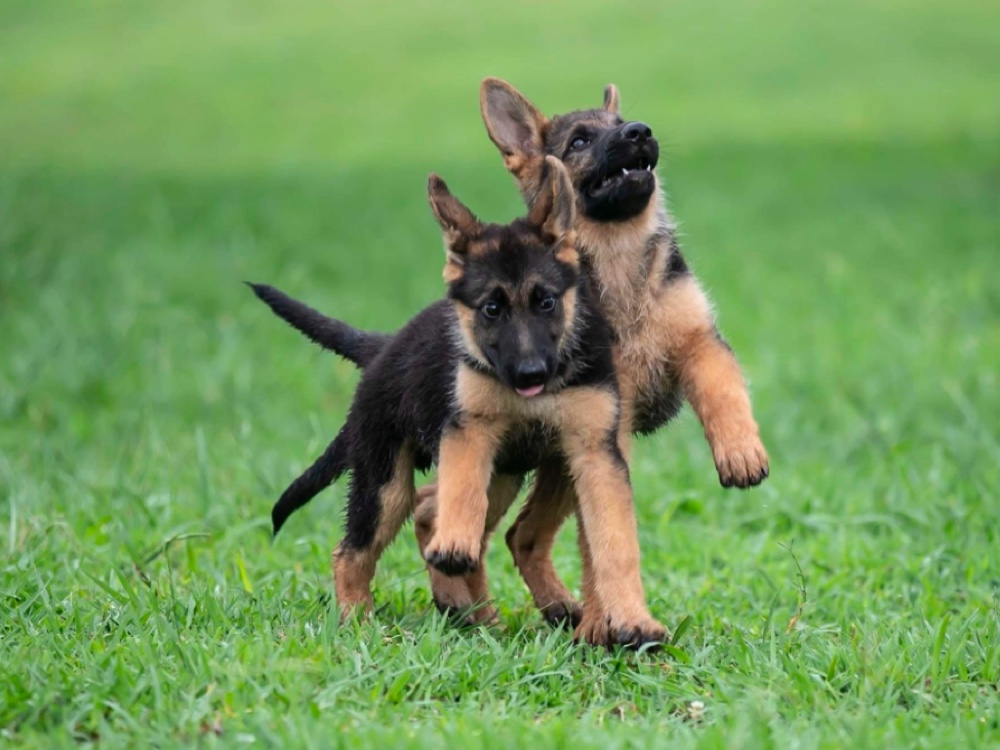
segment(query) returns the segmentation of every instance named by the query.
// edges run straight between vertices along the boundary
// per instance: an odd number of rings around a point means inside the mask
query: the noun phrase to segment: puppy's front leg
[[[439,447],[437,513],[434,533],[424,551],[425,560],[432,566],[446,575],[455,576],[468,574],[478,568],[489,505],[487,492],[493,468],[495,455],[503,427],[496,420],[484,421],[465,416],[460,423],[446,428]]]
[[[478,568],[465,576],[458,577],[446,576],[428,564],[433,601],[440,611],[459,617],[466,623],[472,625],[492,622],[498,617],[495,607],[491,604],[486,573],[485,560],[489,539],[503,515],[515,499],[523,481],[522,476],[502,475],[493,474],[488,493],[489,507],[482,543]],[[422,556],[434,533],[437,513],[437,484],[432,482],[419,490],[414,529]]]
[[[702,424],[713,455],[722,486],[744,488],[759,484],[769,475],[769,459],[760,437],[744,378],[735,356],[716,329],[708,300],[692,276],[686,276],[670,287],[665,313],[672,324],[671,359],[676,363],[682,388]]]
[[[681,368],[681,379],[686,396],[702,423],[723,486],[745,488],[758,485],[769,475],[769,458],[759,435],[759,429],[753,416],[750,398],[739,366],[733,353],[714,330],[698,335],[690,344]]]
[[[666,628],[654,619],[648,611],[640,575],[640,556],[632,493],[627,466],[617,440],[617,400],[614,393],[599,388],[573,395],[575,403],[567,405],[563,435],[563,444],[578,497],[578,513],[585,541],[580,547],[584,557],[585,595],[583,617],[575,636],[593,645],[621,644],[636,647],[644,644],[665,642],[667,635]]]

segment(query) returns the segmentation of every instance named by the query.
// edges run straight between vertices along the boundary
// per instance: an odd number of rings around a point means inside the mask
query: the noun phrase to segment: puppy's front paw
[[[630,649],[638,649],[644,646],[650,646],[649,651],[655,651],[669,641],[669,633],[668,629],[652,617],[637,623],[629,623],[618,625],[613,629],[614,643]]]
[[[354,600],[342,599],[338,599],[338,606],[340,621],[343,624],[353,619],[360,621],[368,619],[371,615],[374,609],[374,603],[372,598],[369,594],[367,597],[361,598]]]
[[[578,602],[571,600],[554,602],[541,608],[541,611],[546,622],[551,626],[557,628],[565,627],[570,628],[576,628],[581,622],[583,618],[583,608]]]
[[[480,606],[458,607],[435,599],[434,603],[440,613],[450,618],[454,624],[460,627],[469,627],[496,624],[499,620],[499,614],[497,609],[489,603]]]
[[[731,487],[746,488],[758,485],[769,476],[769,462],[768,455],[761,441],[754,425],[731,436],[713,443],[713,453],[720,481],[723,487]]]
[[[479,549],[465,548],[457,544],[443,544],[435,536],[426,547],[424,554],[425,561],[435,569],[448,576],[462,576],[477,571],[479,563]]]
[[[650,616],[618,621],[613,616],[602,616],[589,617],[585,611],[583,620],[574,633],[574,639],[578,642],[582,641],[590,645],[611,648],[618,645],[637,650],[643,646],[650,646],[649,650],[654,651],[670,640],[667,628]]]

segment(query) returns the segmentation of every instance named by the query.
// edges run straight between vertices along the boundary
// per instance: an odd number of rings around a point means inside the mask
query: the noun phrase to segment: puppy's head
[[[548,119],[508,82],[488,77],[481,85],[480,100],[482,115],[490,138],[502,153],[507,168],[514,176],[529,205],[537,199],[543,181],[545,156],[556,156],[564,162],[578,197],[580,212],[589,219],[600,222],[626,221],[642,213],[654,198],[657,185],[654,171],[659,157],[658,143],[647,124],[636,121],[626,121],[621,118],[618,89],[613,85],[606,86],[602,108],[580,110]]]
[[[527,217],[507,225],[483,224],[448,189],[442,179],[432,174],[428,184],[429,202],[444,234],[447,261],[443,274],[455,307],[462,341],[467,356],[526,399],[558,389],[577,316],[576,295],[581,276],[574,229],[575,196],[568,172],[559,160],[551,157],[542,161],[538,196]]]

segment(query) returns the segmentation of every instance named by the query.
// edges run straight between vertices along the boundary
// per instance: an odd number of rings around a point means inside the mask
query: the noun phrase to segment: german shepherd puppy
[[[593,577],[612,584],[618,595],[604,602],[613,616],[609,624],[617,642],[634,645],[664,641],[666,630],[648,614],[638,570],[639,554],[627,465],[618,445],[619,405],[610,331],[592,298],[589,278],[581,272],[574,228],[576,198],[567,171],[557,158],[544,160],[531,214],[508,225],[483,224],[432,174],[428,188],[431,207],[444,232],[447,260],[444,272],[449,298],[420,312],[379,350],[364,371],[343,429],[326,455],[336,474],[351,470],[345,536],[333,556],[335,583],[341,615],[372,608],[370,585],[379,557],[417,505],[413,471],[438,464],[435,529],[421,547],[427,563],[448,576],[469,574],[480,567],[487,527],[496,526],[489,509],[506,508],[524,477],[545,455],[565,465],[578,499],[581,522],[591,546],[603,551],[591,564]],[[330,324],[342,341],[362,344],[365,337],[347,326]],[[267,300],[269,289],[254,287]]]
[[[758,484],[769,475],[769,461],[753,416],[750,399],[736,357],[717,330],[710,302],[681,254],[655,171],[660,147],[647,124],[621,119],[618,88],[606,86],[603,106],[548,118],[507,82],[488,77],[481,85],[480,104],[487,130],[529,206],[541,189],[546,157],[556,156],[564,162],[577,194],[576,237],[582,263],[597,291],[602,312],[611,326],[622,405],[620,444],[627,455],[630,433],[649,434],[668,422],[687,399],[702,423],[723,486],[744,488]],[[551,566],[551,550],[557,531],[576,503],[573,485],[560,461],[543,461],[525,506],[505,538],[537,606],[551,622],[580,622],[582,611]],[[289,298],[267,300],[277,314],[321,344],[365,367],[384,342],[384,333],[353,333],[350,340],[325,326],[326,317]],[[460,608],[487,599],[483,566],[464,578],[447,578],[431,572],[435,600]],[[585,602],[607,595],[594,581],[592,566],[606,551],[581,537]],[[433,534],[435,485],[422,488],[416,530],[422,544]],[[590,605],[578,633],[592,643],[607,634],[606,608]],[[288,510],[302,505],[319,490],[305,483],[291,486],[279,505]],[[314,485],[321,485],[329,474],[322,456],[311,469]],[[499,518],[504,510],[491,508],[490,519]],[[515,491],[497,501],[513,503]]]

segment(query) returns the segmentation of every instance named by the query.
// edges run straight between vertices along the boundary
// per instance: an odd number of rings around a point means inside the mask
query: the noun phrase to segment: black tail
[[[294,480],[283,493],[272,509],[273,534],[276,536],[287,519],[292,513],[306,504],[320,492],[338,479],[348,469],[348,453],[349,441],[344,427],[321,455],[304,473]]]
[[[356,329],[343,322],[326,316],[305,304],[291,298],[275,288],[268,285],[247,282],[258,298],[268,305],[274,313],[314,342],[352,362],[362,369],[369,365],[391,339],[391,335],[375,332],[369,332]]]

